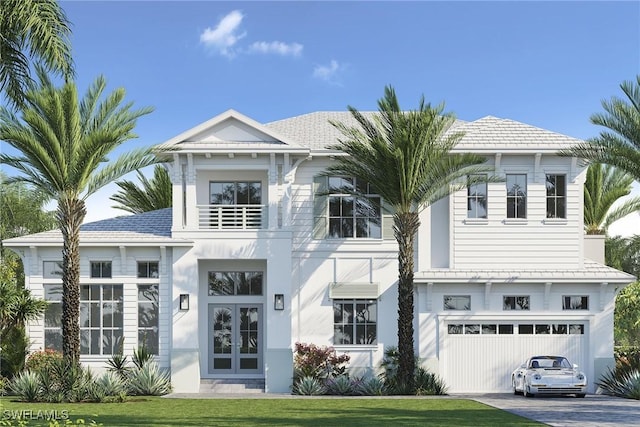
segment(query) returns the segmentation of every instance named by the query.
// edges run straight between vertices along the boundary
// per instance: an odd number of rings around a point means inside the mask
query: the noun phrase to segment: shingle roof
[[[470,122],[457,120],[451,130],[464,131],[465,135],[456,148],[466,151],[555,151],[580,143],[581,140],[512,120],[489,116]],[[350,111],[320,111],[272,122],[265,126],[313,150],[323,149],[332,144],[336,143],[341,134],[329,121],[341,122],[348,126],[358,126]],[[371,117],[375,112],[362,112],[366,117]]]
[[[124,216],[83,224],[80,230],[80,240],[81,244],[100,242],[109,243],[128,243],[132,242],[141,243],[187,243],[186,239],[171,239],[172,215],[172,207],[144,213]],[[15,246],[21,246],[27,244],[41,244],[45,243],[58,244],[62,243],[62,234],[60,230],[51,230],[43,232],[6,240],[2,243],[8,247]]]
[[[585,258],[583,269],[539,269],[531,270],[497,269],[488,270],[476,269],[437,269],[415,273],[414,278],[416,283],[438,282],[473,283],[483,284],[489,281],[495,284],[508,283],[529,283],[533,282],[570,283],[582,283],[586,282],[599,283],[619,283],[626,284],[634,281],[635,277],[626,273]]]

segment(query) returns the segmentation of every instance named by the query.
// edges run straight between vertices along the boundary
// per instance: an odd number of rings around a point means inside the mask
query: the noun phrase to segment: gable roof
[[[85,246],[98,244],[106,246],[114,245],[146,246],[150,244],[164,244],[170,246],[191,246],[191,241],[171,238],[172,216],[172,207],[159,210],[124,216],[83,224],[80,229],[80,245]],[[42,246],[58,246],[62,244],[62,232],[57,229],[29,235],[4,240],[3,245],[10,247],[37,245]]]
[[[471,122],[456,120],[450,131],[462,131],[466,133],[454,151],[477,152],[554,152],[574,145],[582,141],[578,139],[509,119],[503,119],[491,116],[487,116]],[[349,111],[320,111],[268,123],[267,127],[295,141],[300,145],[315,150],[322,150],[335,143],[342,134],[328,121],[341,122],[348,126],[359,126]],[[371,111],[361,112],[368,119],[378,112]]]

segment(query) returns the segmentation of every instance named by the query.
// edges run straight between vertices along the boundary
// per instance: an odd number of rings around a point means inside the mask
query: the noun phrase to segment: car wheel
[[[530,387],[526,386],[523,391],[524,396],[527,397],[531,398],[535,396],[534,394],[530,393],[529,388]]]
[[[514,395],[518,395],[522,394],[522,392],[517,390],[516,386],[516,382],[515,379],[512,379],[512,383],[513,393]]]
[[[585,394],[584,393],[583,393],[576,394],[576,397],[579,398],[584,398],[585,396]]]

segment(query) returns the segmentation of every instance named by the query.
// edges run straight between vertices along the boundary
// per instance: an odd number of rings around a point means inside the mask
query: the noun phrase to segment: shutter
[[[382,200],[381,212],[382,216],[382,238],[385,240],[395,240],[395,237],[393,229],[394,221],[393,217],[394,213],[394,209],[389,204]]]
[[[329,290],[329,298],[334,299],[377,299],[379,296],[379,284],[376,282],[331,282]]]
[[[325,239],[327,236],[328,226],[327,222],[328,208],[328,176],[315,176],[313,182],[313,213],[314,217],[313,232],[313,239]]]

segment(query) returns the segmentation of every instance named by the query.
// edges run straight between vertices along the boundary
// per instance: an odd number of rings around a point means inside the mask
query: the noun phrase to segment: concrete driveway
[[[584,398],[577,398],[570,396],[547,396],[528,398],[511,394],[485,394],[464,396],[496,408],[500,409],[553,426],[588,427],[607,427],[640,426],[640,401],[636,400],[618,398],[604,395],[588,395]]]

